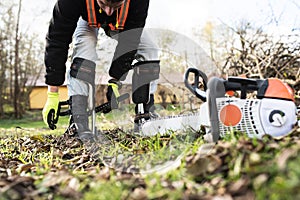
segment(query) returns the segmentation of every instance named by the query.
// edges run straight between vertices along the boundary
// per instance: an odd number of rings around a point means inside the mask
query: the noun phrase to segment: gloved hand
[[[111,108],[113,109],[117,109],[118,107],[118,103],[119,103],[117,99],[120,95],[119,93],[119,89],[121,89],[122,85],[122,83],[116,79],[110,79],[108,82],[108,86],[106,95],[107,99],[107,100],[111,102]]]
[[[59,103],[59,93],[57,92],[47,92],[48,97],[45,105],[42,112],[43,118],[44,123],[49,126],[50,129],[55,129],[56,127],[54,124],[58,122],[54,120],[57,119],[57,114]]]

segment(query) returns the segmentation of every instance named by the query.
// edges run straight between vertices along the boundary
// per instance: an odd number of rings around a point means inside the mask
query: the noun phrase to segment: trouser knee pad
[[[159,61],[143,61],[136,63],[134,66],[134,71],[132,79],[132,89],[133,93],[132,95],[132,99],[135,104],[141,104],[139,103],[148,104],[150,100],[150,82],[155,80],[159,78],[160,68]]]
[[[77,57],[76,59],[75,57],[71,66],[70,75],[75,78],[79,79],[88,83],[94,86],[95,84],[95,72],[96,64],[92,61],[86,59],[80,58]]]

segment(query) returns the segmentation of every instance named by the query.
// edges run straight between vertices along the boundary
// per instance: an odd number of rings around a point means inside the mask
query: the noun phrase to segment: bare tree
[[[1,75],[0,84],[0,117],[2,118],[4,115],[4,105],[10,100],[12,96],[9,96],[9,87],[12,79],[10,78],[12,73],[11,68],[12,70],[12,61],[11,63],[13,56],[13,42],[11,37],[12,33],[12,30],[14,30],[14,25],[13,20],[14,22],[13,5],[11,4],[4,4],[4,2],[2,2],[1,12],[0,37],[0,47],[1,45],[0,52],[1,56],[0,57],[0,77]]]
[[[41,52],[43,51],[42,42],[36,41],[37,35],[29,35],[19,30],[20,13],[22,0],[19,0],[18,9],[15,11],[16,5],[11,2],[4,2],[0,12],[4,15],[1,15],[0,32],[0,118],[3,118],[6,113],[4,108],[13,108],[13,116],[17,118],[21,118],[29,104],[28,103],[29,95],[32,88],[27,85],[34,85],[42,70],[42,56]],[[18,13],[16,16],[15,12]]]
[[[15,32],[15,49],[14,68],[14,114],[15,118],[21,118],[22,116],[19,99],[20,101],[20,95],[19,76],[19,40],[20,42],[19,33],[19,28],[20,16],[22,5],[22,0],[19,0],[18,11],[17,16],[17,20]]]
[[[211,48],[209,52],[213,55],[215,62],[224,75],[229,76],[235,76],[243,74],[249,77],[256,78],[265,78],[274,77],[286,80],[288,82],[292,85],[294,85],[296,90],[300,90],[300,48],[299,35],[295,32],[293,34],[277,36],[268,34],[260,27],[253,27],[251,23],[246,20],[242,20],[236,27],[231,27],[225,24],[217,26],[215,25],[206,26],[202,31],[198,31],[198,35],[202,42],[205,42],[207,48]],[[212,30],[211,27],[215,27]]]

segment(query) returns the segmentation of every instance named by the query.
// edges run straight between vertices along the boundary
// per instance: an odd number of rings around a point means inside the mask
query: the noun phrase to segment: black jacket
[[[56,86],[62,85],[65,79],[66,68],[65,64],[67,60],[69,46],[72,41],[72,37],[76,27],[80,15],[84,20],[88,21],[87,16],[88,15],[87,11],[86,0],[58,0],[53,10],[53,16],[50,22],[49,29],[46,38],[45,58],[46,74],[46,84]],[[128,63],[132,60],[139,42],[141,32],[139,31],[135,34],[131,34],[130,38],[124,36],[118,37],[118,42],[109,74],[115,78],[120,79],[122,75],[128,71]],[[144,27],[147,15],[149,3],[149,0],[131,0],[130,3],[126,22],[122,31],[126,31],[132,29]],[[111,16],[107,16],[102,10],[102,13],[96,12],[97,21],[101,24],[107,34],[109,32],[106,24],[110,23],[115,24],[116,22],[116,12]],[[123,56],[124,48],[131,49],[132,51]],[[96,0],[94,0],[95,10],[98,11],[99,7]]]

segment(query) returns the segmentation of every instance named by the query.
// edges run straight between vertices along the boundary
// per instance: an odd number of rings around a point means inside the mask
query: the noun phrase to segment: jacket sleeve
[[[58,86],[63,84],[65,79],[66,66],[65,65],[68,55],[69,46],[72,41],[72,36],[75,30],[80,14],[80,3],[83,0],[58,0],[54,7],[53,11],[53,15],[51,20],[49,26],[48,32],[46,36],[46,43],[44,59],[45,64],[46,68],[45,82],[47,85],[51,85]]]
[[[119,34],[117,36],[118,43],[115,50],[113,60],[109,72],[110,76],[119,80],[125,80],[127,72],[131,69],[131,64],[137,51],[140,40],[141,35],[146,22],[146,19],[148,14],[149,0],[131,0],[127,19],[125,23],[125,27],[123,31]]]

